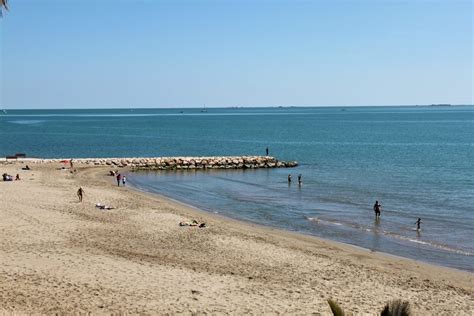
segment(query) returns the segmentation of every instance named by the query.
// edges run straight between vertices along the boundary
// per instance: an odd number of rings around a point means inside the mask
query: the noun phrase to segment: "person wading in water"
[[[419,219],[414,223],[417,225],[417,231],[420,231],[421,229],[421,222],[422,224],[421,218],[417,218]]]
[[[381,204],[379,204],[378,200],[377,200],[374,205],[373,207],[375,214],[377,220],[380,216],[381,214]]]

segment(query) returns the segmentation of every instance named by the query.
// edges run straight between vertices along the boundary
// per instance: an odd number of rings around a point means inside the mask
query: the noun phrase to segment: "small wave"
[[[18,124],[27,125],[39,124],[44,122],[44,120],[16,120],[12,121],[8,121],[8,123]]]
[[[472,252],[455,248],[449,245],[445,245],[430,241],[425,241],[411,237],[404,236],[394,232],[386,231],[381,231],[377,229],[373,230],[369,228],[352,223],[343,223],[335,221],[327,220],[323,220],[317,217],[306,217],[307,220],[314,222],[318,224],[328,225],[343,226],[367,232],[380,233],[389,238],[401,240],[407,242],[419,244],[425,246],[434,248],[448,252],[454,253],[467,256],[474,256],[474,252]]]
[[[470,251],[453,248],[452,246],[444,245],[433,242],[427,241],[423,241],[418,239],[414,239],[410,237],[407,237],[392,233],[387,233],[384,235],[388,235],[391,237],[402,240],[431,247],[441,250],[449,252],[467,256],[474,256],[474,252],[470,252]]]
[[[430,243],[424,241],[413,239],[407,239],[411,242],[417,243],[425,245],[430,245]]]
[[[316,217],[307,217],[308,220],[311,221],[318,223],[334,225],[338,226],[342,226],[345,224],[335,221],[323,220]]]

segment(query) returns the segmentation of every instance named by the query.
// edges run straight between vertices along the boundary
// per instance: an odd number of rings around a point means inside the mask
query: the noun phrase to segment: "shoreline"
[[[0,193],[8,208],[0,210],[3,220],[0,226],[4,236],[0,242],[0,304],[2,312],[84,312],[109,313],[113,312],[184,313],[200,312],[215,313],[276,313],[305,314],[315,312],[330,313],[325,299],[334,298],[349,313],[376,313],[389,300],[401,298],[410,301],[415,314],[470,314],[473,310],[474,285],[472,273],[377,252],[351,245],[229,218],[208,212],[154,193],[144,192],[131,187],[117,189],[112,178],[107,176],[108,167],[78,167],[77,173],[59,169],[57,164],[34,165],[34,171],[17,171],[22,164],[0,165],[1,172],[21,173],[22,181],[0,184]],[[208,228],[178,227],[180,220],[206,221]],[[78,186],[83,186],[86,193],[84,203],[78,203],[74,194]],[[97,210],[93,205],[98,202],[112,204],[116,209],[108,211]]]
[[[305,234],[301,232],[286,230],[282,228],[270,226],[253,222],[226,216],[219,213],[215,213],[201,209],[200,208],[187,203],[159,193],[142,190],[129,184],[128,187],[138,193],[162,200],[166,200],[169,202],[185,208],[192,212],[197,212],[196,216],[208,216],[213,219],[231,222],[236,225],[241,225],[250,228],[277,234],[287,235],[288,237],[303,240],[307,238],[309,242],[324,243],[329,243],[342,248],[349,252],[357,252],[370,253],[371,255],[380,256],[387,260],[391,259],[401,260],[405,260],[417,265],[426,265],[433,268],[446,269],[453,272],[467,273],[472,275],[474,278],[474,272],[470,271],[414,259],[381,251],[374,250],[353,244],[346,243],[330,239],[309,234]]]
[[[179,177],[172,172],[158,172],[130,173],[129,186],[137,185],[136,190],[153,194],[191,206],[211,214],[215,214],[246,223],[314,237],[332,241],[375,252],[446,268],[474,273],[474,267],[471,262],[473,253],[464,247],[469,245],[466,240],[463,248],[457,244],[448,243],[446,238],[443,243],[440,239],[420,238],[419,232],[415,237],[415,230],[411,231],[413,235],[405,234],[403,230],[398,234],[397,228],[386,226],[379,230],[377,225],[358,226],[354,229],[352,218],[346,218],[337,223],[337,219],[330,220],[327,213],[326,218],[306,212],[297,214],[310,224],[298,222],[296,215],[292,219],[296,222],[292,222],[286,217],[282,217],[282,220],[267,220],[262,216],[253,216],[246,213],[246,207],[237,205],[239,199],[234,197],[227,199],[217,195],[217,189],[206,185],[206,178],[219,177],[227,177],[229,181],[243,180],[240,178],[234,178],[233,173],[211,173],[196,180],[193,173],[179,172]],[[329,231],[334,223],[350,231],[345,234],[334,235]],[[272,210],[264,209],[272,216],[280,216],[280,209],[272,205]],[[245,195],[246,200],[253,196],[247,192],[233,188],[233,190]],[[190,181],[189,186],[194,189],[187,191],[187,177]],[[167,187],[166,182],[170,182],[170,186],[178,189],[175,191]],[[265,200],[259,200],[261,207],[265,208]],[[364,239],[360,238],[361,231],[365,234]],[[208,191],[203,188],[211,187],[212,191]],[[385,217],[389,224],[392,218]],[[351,234],[353,229],[357,235]],[[206,192],[212,192],[212,197]],[[378,244],[374,245],[377,238]],[[388,216],[394,216],[388,212]],[[297,222],[298,226],[292,224]],[[195,198],[190,198],[188,194]],[[253,203],[249,208],[253,207]]]

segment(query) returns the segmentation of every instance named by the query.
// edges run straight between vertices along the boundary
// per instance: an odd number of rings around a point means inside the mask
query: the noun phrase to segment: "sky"
[[[10,9],[0,20],[0,108],[8,109],[31,108],[98,108],[163,107],[293,106],[407,105],[441,103],[473,104],[473,1],[449,0],[413,0],[397,1],[371,0],[333,1],[263,0],[242,1],[210,0],[9,0]]]

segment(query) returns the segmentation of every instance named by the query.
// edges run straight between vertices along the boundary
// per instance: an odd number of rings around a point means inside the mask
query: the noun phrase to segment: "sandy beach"
[[[0,164],[0,172],[21,176],[21,181],[0,182],[0,313],[107,313],[192,314],[331,314],[326,299],[333,298],[347,311],[357,314],[377,314],[388,301],[398,298],[409,301],[415,315],[472,315],[474,311],[474,282],[472,273],[441,267],[361,249],[343,244],[231,220],[201,211],[159,196],[142,193],[127,187],[117,187],[114,177],[108,176],[109,167],[90,167],[77,165],[75,174],[61,168],[60,163],[30,164],[31,170],[20,170],[26,163],[16,162],[11,164]],[[179,222],[194,220],[206,223],[207,228],[180,227]],[[81,185],[86,193],[83,202],[79,202],[75,192]],[[113,210],[101,210],[95,207],[96,202],[112,206]]]

